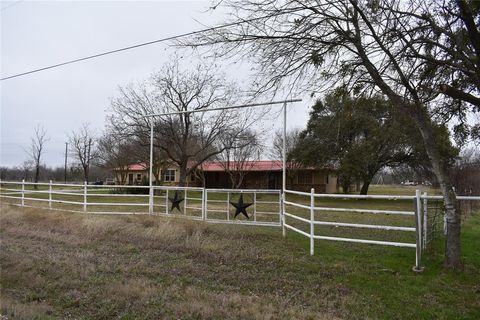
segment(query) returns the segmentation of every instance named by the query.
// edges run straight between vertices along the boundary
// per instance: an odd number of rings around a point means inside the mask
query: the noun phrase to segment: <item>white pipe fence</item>
[[[432,232],[429,228],[429,202],[443,200],[442,196],[422,194],[417,190],[415,195],[364,195],[318,194],[312,188],[310,193],[290,190],[274,190],[252,189],[211,189],[192,187],[105,185],[71,184],[45,183],[0,181],[0,198],[18,201],[14,205],[37,207],[35,203],[46,203],[48,209],[101,214],[144,214],[163,215],[171,217],[184,217],[214,223],[238,224],[281,227],[285,237],[287,228],[310,239],[310,255],[314,254],[316,240],[326,240],[411,248],[415,248],[416,254],[415,270],[422,270],[422,251],[427,248]],[[340,237],[318,234],[314,231],[316,226],[379,230],[390,232],[415,232],[415,242],[406,242]],[[363,208],[349,208],[318,206],[314,203],[320,199],[366,199],[396,201],[412,201],[412,210],[394,210]],[[415,226],[404,226],[317,220],[315,214],[321,212],[343,214],[366,214],[403,217],[405,219],[412,217],[411,222]],[[249,210],[252,220],[241,216],[234,218],[234,208],[230,205],[242,194],[246,203],[251,203]],[[173,191],[183,193],[181,209],[171,207],[169,199]],[[308,232],[291,223],[287,223],[286,218],[309,225]],[[456,196],[459,201],[480,201],[480,196]],[[287,206],[308,211],[303,217],[298,213],[288,212]],[[112,207],[112,211],[97,211],[98,207],[103,208]],[[286,195],[297,196],[294,200],[287,200]],[[61,208],[57,205],[69,205]],[[306,201],[299,201],[303,196]]]
[[[36,207],[42,203],[47,203],[48,208],[54,210],[66,210],[76,212],[103,214],[148,214],[170,216],[179,216],[216,223],[224,223],[269,226],[280,226],[281,217],[280,190],[224,189],[208,189],[195,187],[153,186],[150,191],[150,186],[100,185],[76,184],[40,183],[0,181],[1,188],[0,198],[20,201],[20,203],[13,203],[21,206]],[[252,206],[248,211],[254,210],[250,220],[244,220],[242,216],[233,220],[233,208],[229,202],[238,200],[231,197],[236,194],[241,194],[252,199]],[[175,192],[183,193],[182,199],[181,210],[171,207],[171,199]],[[110,212],[98,208],[112,208]],[[142,191],[146,194],[136,194]],[[70,205],[61,207],[57,205]]]
[[[428,242],[427,235],[429,234],[427,222],[428,210],[428,199],[435,199],[440,200],[444,198],[440,196],[428,196],[426,192],[422,195],[419,190],[416,190],[415,196],[395,195],[354,195],[332,194],[316,194],[312,188],[310,193],[290,190],[285,190],[285,194],[283,203],[282,226],[284,237],[286,229],[294,231],[310,239],[310,255],[314,254],[315,240],[321,240],[338,241],[354,243],[372,244],[398,247],[415,248],[416,254],[416,262],[414,268],[415,271],[422,271],[423,267],[421,262],[422,252],[426,247]],[[411,242],[404,242],[349,238],[320,235],[315,234],[315,225],[324,226],[328,226],[354,228],[383,230],[388,231],[415,232],[415,243]],[[316,220],[315,215],[316,212],[372,214],[391,216],[403,216],[408,217],[412,215],[415,226],[404,226],[382,225],[365,224],[333,221],[322,221]],[[315,199],[367,199],[397,201],[398,200],[413,200],[412,211],[402,210],[389,210],[381,209],[377,210],[360,208],[347,208],[316,206]],[[290,206],[302,209],[309,210],[309,218],[303,217],[287,212],[286,206]],[[291,201],[287,201],[285,196],[289,194],[311,198],[308,206],[306,200],[302,203]],[[299,228],[286,221],[286,217],[310,225],[309,232],[304,231]],[[464,200],[480,201],[480,196],[458,196],[457,199]]]
[[[414,269],[420,271],[421,269],[421,241],[422,233],[418,226],[414,227],[406,226],[378,225],[331,221],[316,220],[315,215],[316,212],[347,213],[386,215],[414,216],[416,222],[421,221],[417,205],[413,211],[399,210],[387,210],[383,209],[379,210],[359,208],[345,208],[318,206],[315,205],[315,200],[323,198],[328,199],[368,199],[391,200],[416,200],[416,196],[364,195],[315,194],[314,188],[310,193],[290,190],[285,190],[286,195],[290,194],[298,196],[310,197],[309,205],[291,201],[284,200],[284,204],[309,210],[310,215],[309,219],[290,213],[285,210],[284,217],[283,226],[304,236],[310,238],[310,255],[314,254],[315,240],[321,240],[338,241],[354,243],[373,244],[399,247],[416,248],[416,263]],[[386,241],[329,236],[315,234],[315,228],[317,226],[329,226],[380,230],[391,231],[416,232],[417,243]],[[295,220],[309,224],[310,229],[308,233],[286,222],[285,216]]]

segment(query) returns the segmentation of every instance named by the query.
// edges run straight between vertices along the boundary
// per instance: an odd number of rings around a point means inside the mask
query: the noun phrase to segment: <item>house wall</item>
[[[142,181],[148,181],[149,177],[149,170],[137,171],[126,171],[126,177],[125,185],[138,185],[142,183]],[[180,171],[178,167],[172,167],[165,168],[164,170],[175,170],[175,181],[164,181],[164,172],[162,169],[161,173],[162,180],[157,184],[157,182],[154,174],[153,179],[153,183],[157,185],[161,185],[168,186],[176,186],[179,184],[180,176]],[[199,179],[195,178],[193,180],[189,177],[186,182],[186,186],[201,186],[202,184]],[[121,180],[120,173],[117,172],[115,175],[116,179],[115,183],[119,185]],[[133,183],[129,183],[129,174],[133,174]]]
[[[337,192],[337,177],[327,170],[304,170],[295,175],[293,179],[287,179],[287,188],[299,191],[310,192],[311,188],[314,188],[316,193],[333,193]],[[246,174],[240,188],[251,189],[282,189],[282,171],[253,171]],[[206,188],[231,188],[231,184],[227,172],[205,172]]]
[[[148,179],[148,172],[146,171],[124,171],[126,176],[124,184],[125,185],[133,184],[133,185],[142,183],[143,179]],[[121,184],[121,177],[122,173],[116,171],[115,176],[115,184]],[[129,176],[129,175],[133,175],[133,183],[130,183]]]
[[[306,192],[310,192],[311,188],[314,188],[316,193],[333,193],[338,192],[337,177],[328,170],[299,170],[292,176],[293,179],[287,178],[287,188],[294,190]],[[240,188],[249,189],[276,189],[278,190],[282,188],[282,171],[251,171],[246,174]],[[228,173],[219,171],[220,172],[204,172],[205,184],[206,188],[232,188]],[[166,169],[175,170],[175,181],[164,181],[164,172],[162,169],[162,181],[156,185],[175,186],[179,185],[180,171],[178,167],[172,166]],[[141,184],[143,180],[148,180],[148,170],[142,171],[133,171],[127,172],[127,177],[126,184],[129,184],[128,174],[134,174],[134,184]],[[197,187],[202,187],[204,182],[196,177],[192,180],[189,176],[186,182],[186,186]],[[154,177],[154,185],[156,182]]]
[[[339,191],[338,186],[338,180],[337,176],[330,173],[327,175],[329,176],[329,180],[327,185],[326,186],[326,193],[336,193]]]

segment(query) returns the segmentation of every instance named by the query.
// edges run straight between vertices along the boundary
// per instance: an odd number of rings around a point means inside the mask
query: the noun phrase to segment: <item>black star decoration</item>
[[[180,204],[184,199],[185,198],[180,198],[180,197],[177,190],[176,192],[175,190],[175,194],[174,198],[169,198],[169,199],[172,204],[170,212],[171,211],[173,211],[176,207],[181,213]]]
[[[234,217],[235,219],[241,212],[248,220],[249,218],[249,217],[245,209],[252,205],[252,203],[244,203],[243,198],[243,194],[241,194],[237,203],[231,202],[229,203],[236,208],[236,209]]]

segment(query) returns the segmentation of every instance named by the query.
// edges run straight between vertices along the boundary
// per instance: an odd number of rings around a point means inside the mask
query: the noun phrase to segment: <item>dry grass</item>
[[[316,243],[316,256],[308,256],[308,240],[290,231],[284,240],[279,229],[249,226],[208,224],[200,222],[143,215],[97,215],[22,208],[0,205],[1,319],[138,319],[286,319],[385,318],[478,319],[480,315],[480,255],[477,248],[480,238],[480,216],[474,215],[463,228],[463,255],[466,270],[460,274],[445,274],[441,268],[441,254],[432,253],[426,260],[427,270],[421,275],[410,272],[415,253],[408,249],[320,241]]]
[[[302,271],[303,263],[289,263],[297,259],[291,248],[285,248],[286,256],[272,256],[270,244],[275,236],[274,245],[282,245],[277,230],[209,226],[198,222],[170,220],[146,216],[97,216],[1,206],[1,223],[2,245],[1,256],[2,314],[10,318],[134,318],[243,318],[260,319],[291,318],[333,318],[343,315],[338,304],[348,292],[318,281],[305,281],[304,275],[315,279],[318,270]]]

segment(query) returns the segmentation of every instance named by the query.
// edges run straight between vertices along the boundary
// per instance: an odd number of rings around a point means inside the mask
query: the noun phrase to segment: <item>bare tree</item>
[[[260,160],[261,145],[256,133],[251,130],[247,130],[241,137],[232,139],[232,135],[227,135],[222,144],[223,152],[217,155],[217,158],[227,174],[230,180],[231,188],[240,188],[245,178],[249,171],[254,165],[256,160]]]
[[[115,134],[110,132],[103,135],[98,141],[97,149],[98,153],[98,159],[101,166],[110,170],[115,170],[119,179],[120,184],[125,184],[127,180],[127,173],[129,165],[136,161],[135,147],[133,141],[120,138]]]
[[[36,125],[34,129],[34,135],[31,139],[30,149],[28,150],[29,160],[28,162],[30,163],[34,170],[34,182],[38,184],[41,169],[42,165],[42,157],[44,152],[45,144],[49,139],[46,135],[47,135],[46,131],[41,125]],[[37,185],[34,185],[34,188],[37,189]]]
[[[153,74],[149,80],[138,84],[120,88],[120,96],[111,102],[110,123],[117,132],[121,132],[123,136],[136,136],[141,141],[149,141],[149,130],[151,118],[143,118],[148,114],[180,111],[185,113],[153,118],[155,139],[154,143],[156,148],[163,150],[170,160],[178,165],[180,169],[180,186],[185,185],[187,176],[197,168],[199,164],[223,151],[226,147],[219,145],[219,140],[229,133],[231,140],[238,140],[249,126],[259,119],[251,114],[255,111],[243,112],[228,110],[214,111],[206,113],[189,113],[185,111],[206,110],[211,108],[228,106],[240,101],[239,94],[235,86],[227,81],[224,75],[218,74],[211,67],[197,66],[192,72],[180,70],[178,58],[166,65],[158,72]]]
[[[298,171],[302,166],[300,162],[295,160],[294,151],[299,142],[300,138],[301,130],[297,128],[287,131],[286,136],[285,150],[286,156],[286,176],[288,180],[290,186],[293,185],[296,176]],[[283,159],[283,135],[282,131],[276,131],[274,135],[273,144],[272,148],[270,152],[272,158],[277,159]]]
[[[77,161],[83,172],[83,177],[84,181],[89,182],[89,175],[90,167],[92,163],[96,157],[95,142],[95,135],[92,133],[88,123],[84,123],[78,131],[73,131],[69,138],[70,142],[69,144],[70,148],[73,158]]]
[[[18,167],[22,174],[21,175],[21,179],[28,180],[31,172],[32,166],[33,168],[31,160],[26,160]]]
[[[430,57],[420,58],[412,55],[412,45],[418,42],[427,44],[422,50],[428,50],[428,42],[424,32],[417,32],[419,18],[423,13],[417,5],[420,1],[379,0],[375,1],[337,0],[249,1],[230,1],[232,11],[231,16],[244,23],[202,34],[181,44],[198,48],[206,46],[214,51],[213,55],[230,58],[238,54],[258,63],[257,93],[279,88],[285,83],[294,86],[297,91],[321,92],[341,84],[359,92],[368,93],[381,92],[389,99],[393,107],[406,114],[419,129],[426,151],[443,194],[447,224],[447,236],[444,266],[449,270],[461,268],[460,243],[461,213],[448,171],[451,164],[442,154],[442,146],[434,130],[437,117],[435,108],[441,98],[436,90],[428,90],[436,85],[438,70],[426,63]],[[474,20],[468,15],[440,15],[447,26],[455,30],[450,39],[458,41],[470,51],[477,52],[478,38]],[[442,61],[440,65],[457,64],[461,68],[468,69],[468,64],[464,64],[453,54],[452,60]],[[463,11],[462,6],[466,5],[468,10],[473,11],[473,3],[459,0],[461,11],[455,9],[454,13]],[[439,47],[449,45],[448,37],[437,37]],[[468,109],[462,104],[458,104],[459,113],[467,113]],[[436,3],[443,2],[431,0],[427,5],[437,8]],[[453,118],[456,114],[449,108],[446,114]],[[468,37],[472,42],[461,41],[460,35]],[[454,78],[455,72],[453,67],[449,77]],[[462,77],[462,81],[471,81],[466,77]],[[405,10],[414,14],[402,14]],[[467,91],[472,87],[466,84]]]

